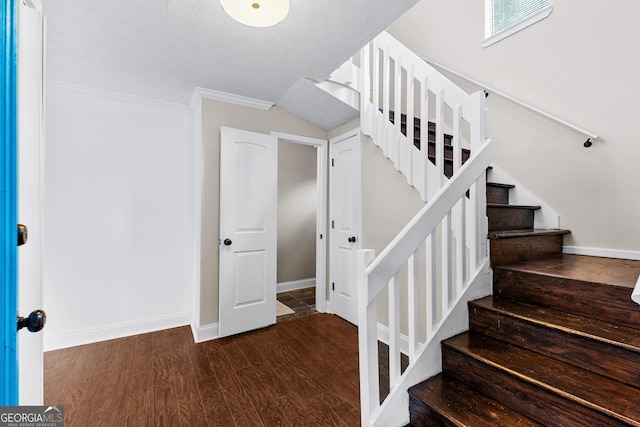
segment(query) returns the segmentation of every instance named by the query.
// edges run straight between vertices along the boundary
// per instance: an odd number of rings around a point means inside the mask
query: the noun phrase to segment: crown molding
[[[195,87],[190,104],[192,111],[196,110],[201,100],[204,99],[222,102],[254,108],[264,110],[268,110],[275,104],[272,102],[258,99],[235,94],[198,87]]]

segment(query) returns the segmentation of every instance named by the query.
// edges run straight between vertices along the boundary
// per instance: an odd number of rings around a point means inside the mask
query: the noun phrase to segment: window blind
[[[544,8],[549,6],[549,0],[491,0],[492,4],[491,15],[491,35],[493,35]]]

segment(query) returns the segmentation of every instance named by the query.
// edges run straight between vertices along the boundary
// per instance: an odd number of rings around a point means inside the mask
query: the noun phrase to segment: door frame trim
[[[316,227],[316,310],[319,312],[328,312],[328,302],[326,298],[327,290],[327,242],[328,238],[327,221],[327,206],[328,202],[327,195],[328,140],[272,131],[271,135],[277,137],[279,142],[285,141],[309,146],[313,146],[317,148],[317,204]],[[322,234],[323,238],[319,238]]]
[[[362,243],[363,217],[362,212],[362,181],[361,183],[362,171],[361,145],[360,142],[357,146],[356,156],[358,160],[355,173],[358,178],[356,185],[357,197],[356,204],[358,207],[358,222],[356,232],[358,238],[356,244],[356,249],[362,249]],[[333,145],[354,136],[361,136],[361,128],[357,127],[353,129],[337,136],[329,140],[329,158],[333,157]],[[333,169],[329,168],[329,190],[330,192],[328,200],[329,206],[329,213],[330,219],[334,217],[332,198],[332,191],[334,183]],[[329,278],[328,282],[330,282],[333,276],[333,272],[335,271],[334,258],[331,248],[331,244],[329,242]],[[334,290],[329,291],[329,299],[327,303],[328,312],[335,314],[334,304],[335,306]],[[332,233],[332,229],[328,228],[329,239],[331,239]]]

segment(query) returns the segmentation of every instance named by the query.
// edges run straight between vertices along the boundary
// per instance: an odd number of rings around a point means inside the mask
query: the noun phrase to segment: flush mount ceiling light
[[[267,27],[272,26],[280,22],[287,16],[289,9],[289,0],[220,0],[221,5],[227,14],[237,21],[249,26],[260,27]]]

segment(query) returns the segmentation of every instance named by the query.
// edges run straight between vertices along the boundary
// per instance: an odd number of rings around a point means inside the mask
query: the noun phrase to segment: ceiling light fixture
[[[287,15],[289,11],[289,0],[220,0],[221,6],[227,14],[237,21],[249,26],[258,27],[267,27],[272,26],[282,21]]]

